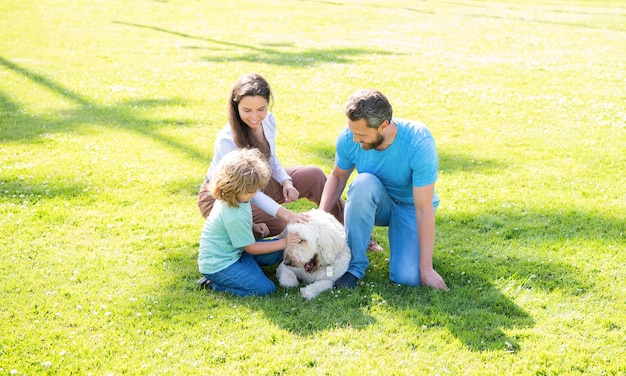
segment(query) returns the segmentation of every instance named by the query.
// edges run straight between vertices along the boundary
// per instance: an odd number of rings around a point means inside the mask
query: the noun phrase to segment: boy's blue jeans
[[[419,263],[420,259],[420,251],[414,205],[397,203],[391,199],[382,183],[375,175],[367,173],[360,173],[353,180],[348,190],[345,212],[345,225],[348,244],[352,253],[352,257],[348,271],[358,278],[363,278],[366,270],[369,266],[367,251],[370,236],[374,226],[388,226],[388,231],[390,253],[389,268],[390,280],[395,283],[411,286],[421,286]]]
[[[281,262],[283,258],[283,251],[277,251],[272,253],[261,255],[252,255],[244,251],[238,261],[224,269],[218,272],[211,274],[202,274],[212,282],[212,289],[215,291],[223,291],[233,293],[240,296],[249,296],[253,295],[260,296],[270,294],[276,290],[276,286],[265,274],[261,268],[263,266],[275,265]]]

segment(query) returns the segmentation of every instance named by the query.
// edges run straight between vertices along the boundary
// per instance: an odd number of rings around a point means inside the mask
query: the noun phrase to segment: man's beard
[[[361,143],[360,146],[361,146],[363,150],[369,150],[378,148],[384,141],[384,139],[382,135],[380,134],[379,133],[375,141],[371,143]]]

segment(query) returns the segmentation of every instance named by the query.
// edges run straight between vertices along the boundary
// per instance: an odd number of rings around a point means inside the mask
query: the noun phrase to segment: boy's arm
[[[271,241],[257,241],[247,246],[243,247],[246,252],[253,255],[258,255],[265,254],[285,249],[289,246],[294,246],[301,241],[300,234],[295,232],[293,233],[288,233],[286,237],[282,239]]]

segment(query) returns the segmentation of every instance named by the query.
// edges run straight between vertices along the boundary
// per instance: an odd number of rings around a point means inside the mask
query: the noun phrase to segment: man
[[[357,173],[348,190],[345,211],[345,225],[348,244],[352,252],[352,259],[348,270],[334,285],[338,288],[354,288],[358,279],[363,278],[369,265],[367,250],[371,232],[374,226],[388,226],[390,253],[390,280],[399,284],[413,286],[423,285],[444,290],[448,289],[444,280],[433,268],[432,262],[435,233],[435,210],[439,201],[434,188],[437,177],[438,159],[434,140],[429,130],[421,123],[392,117],[392,108],[386,97],[377,90],[368,89],[358,91],[350,97],[345,106],[345,113],[348,119],[348,127],[341,132],[336,141],[335,165],[324,187],[320,205],[323,210],[329,211],[340,198],[350,176],[356,167]]]

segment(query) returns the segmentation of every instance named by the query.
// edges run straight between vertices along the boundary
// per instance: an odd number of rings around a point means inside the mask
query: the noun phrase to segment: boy
[[[272,293],[276,288],[274,284],[263,272],[260,267],[279,263],[283,257],[283,250],[289,245],[294,245],[300,242],[300,234],[291,232],[283,239],[268,241],[256,241],[253,232],[252,212],[250,201],[257,191],[265,186],[271,177],[271,169],[267,161],[257,149],[238,149],[227,154],[220,162],[211,182],[210,188],[212,196],[216,198],[215,204],[205,223],[201,235],[198,262],[200,271],[204,277],[199,283],[210,287],[215,291],[226,291],[242,296],[256,295],[260,296]]]

